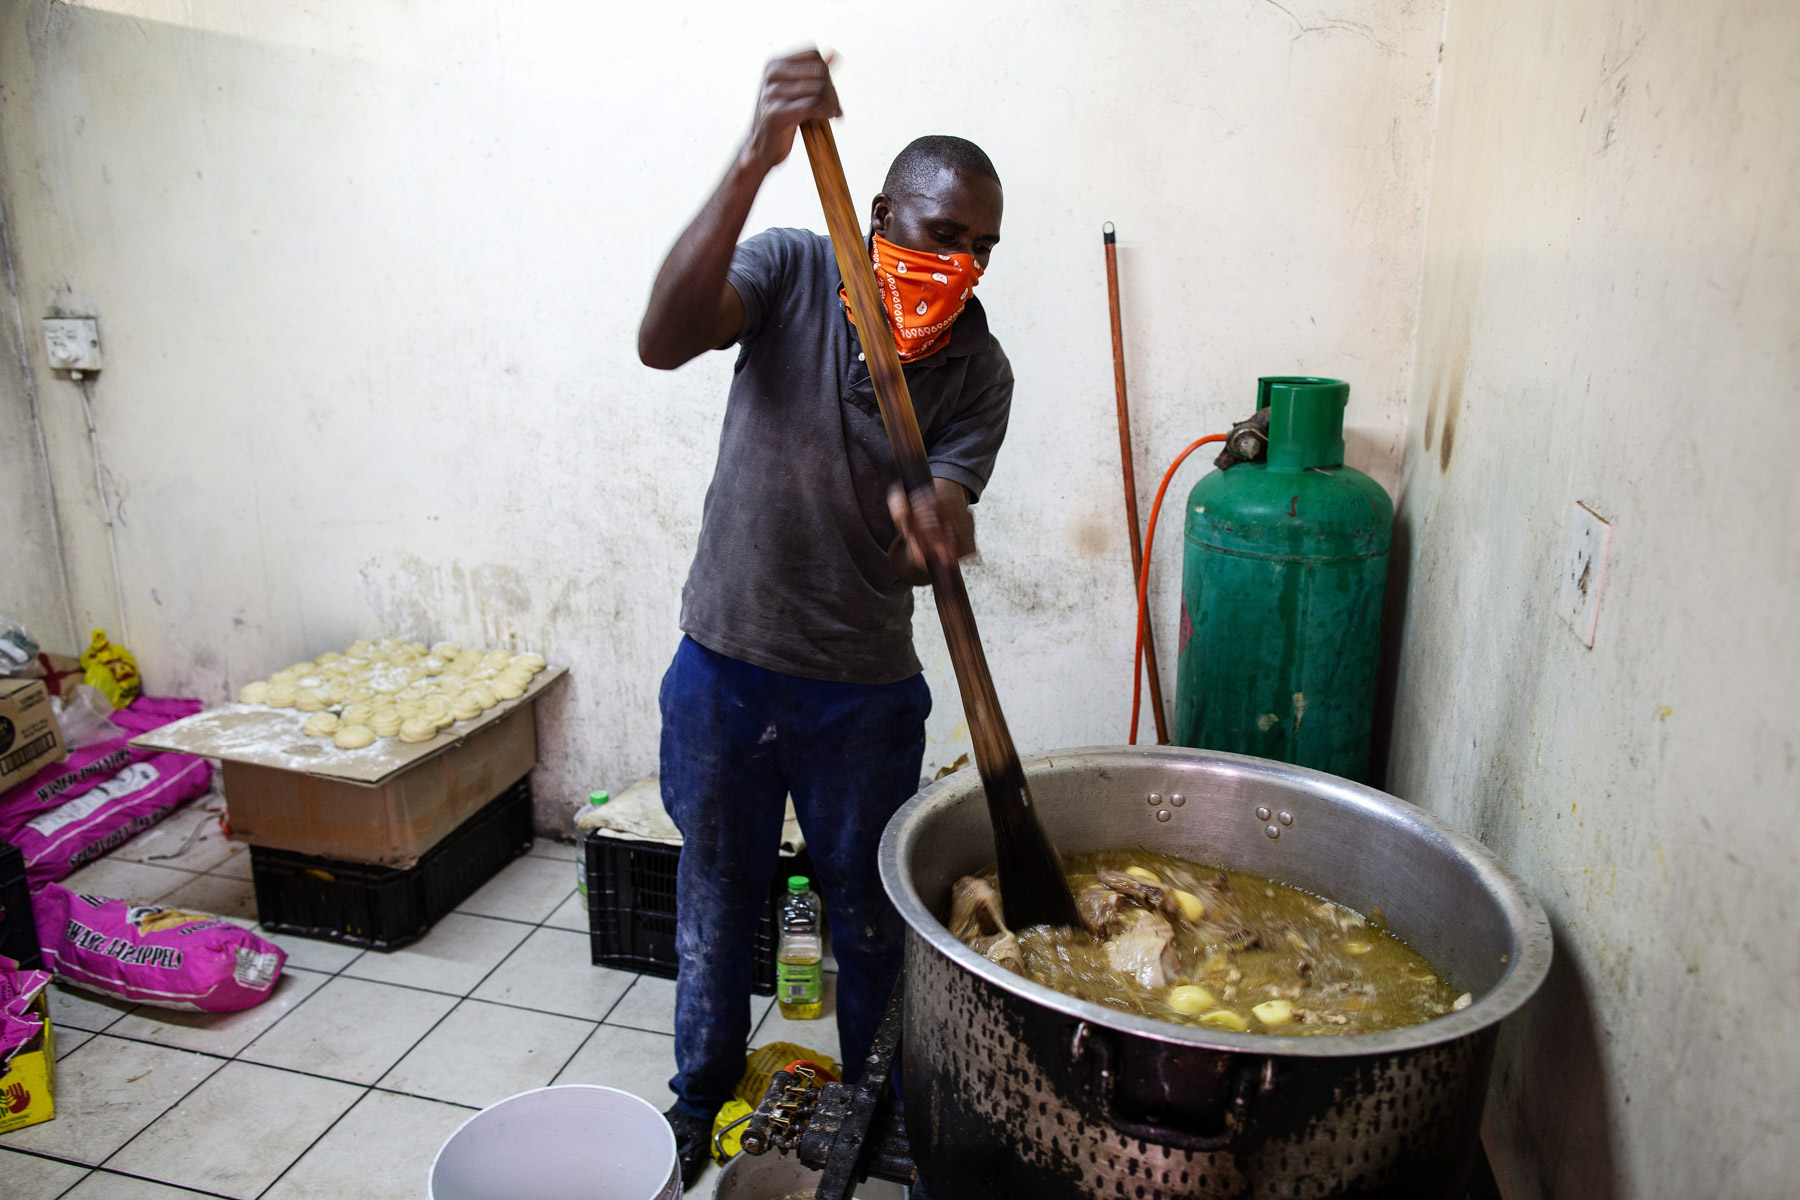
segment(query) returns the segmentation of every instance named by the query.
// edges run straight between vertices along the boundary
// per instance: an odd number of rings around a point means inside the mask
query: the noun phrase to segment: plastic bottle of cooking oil
[[[577,822],[577,831],[578,849],[576,861],[577,891],[585,901],[588,896],[589,886],[585,844],[581,844],[583,828],[578,813]],[[603,806],[610,801],[609,791],[595,790],[590,793],[585,811]]]
[[[780,931],[777,959],[777,997],[782,1016],[791,1019],[816,1019],[822,1009],[822,911],[819,897],[811,890],[807,876],[795,875],[788,878],[788,893],[781,904],[778,923]]]

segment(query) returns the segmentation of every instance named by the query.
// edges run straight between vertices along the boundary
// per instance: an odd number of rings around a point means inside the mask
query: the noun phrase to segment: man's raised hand
[[[741,154],[745,162],[765,171],[784,161],[791,151],[796,130],[801,123],[814,120],[824,121],[842,115],[826,59],[814,48],[768,62],[764,72],[750,134]]]

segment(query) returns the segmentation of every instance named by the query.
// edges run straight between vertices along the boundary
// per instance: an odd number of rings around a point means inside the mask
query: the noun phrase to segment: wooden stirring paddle
[[[928,566],[936,603],[956,673],[995,836],[1000,890],[1007,924],[1016,930],[1039,924],[1080,926],[1076,906],[1057,852],[1042,828],[991,678],[958,562],[928,553]],[[914,504],[936,504],[934,484],[897,349],[890,335],[865,242],[830,127],[824,122],[805,122],[801,128],[851,310],[856,319],[884,425],[897,461],[901,483]]]

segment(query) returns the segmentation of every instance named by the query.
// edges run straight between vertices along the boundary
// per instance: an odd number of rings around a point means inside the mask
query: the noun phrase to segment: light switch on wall
[[[1580,501],[1573,508],[1561,585],[1560,609],[1564,619],[1587,647],[1593,648],[1610,537],[1610,523]]]
[[[80,379],[80,372],[99,370],[102,364],[97,329],[97,321],[92,318],[44,318],[43,323],[47,357],[52,370],[71,370],[75,379]]]

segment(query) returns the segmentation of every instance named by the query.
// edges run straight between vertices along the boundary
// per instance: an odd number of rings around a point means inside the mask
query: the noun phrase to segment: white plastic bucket
[[[443,1144],[432,1164],[428,1187],[429,1200],[679,1200],[681,1187],[674,1134],[660,1113],[642,1098],[617,1089],[592,1085],[561,1085],[524,1092],[497,1103],[470,1118]]]

